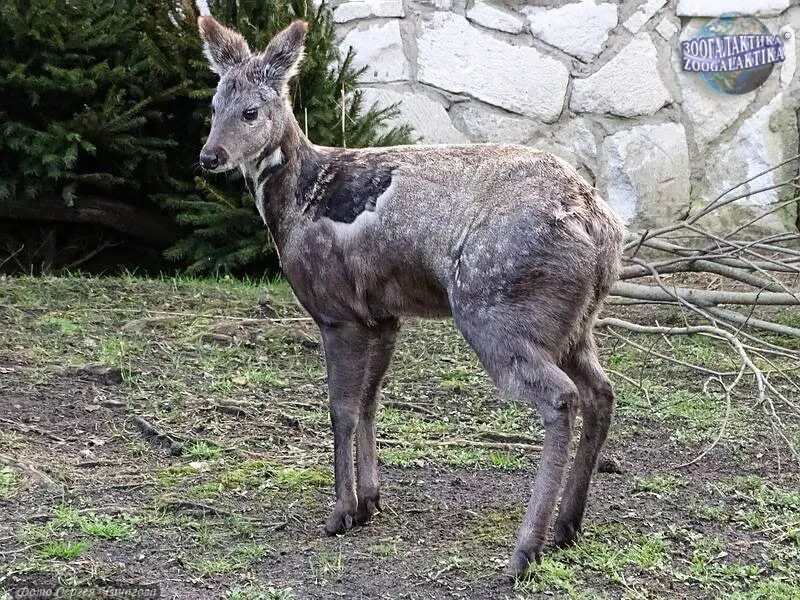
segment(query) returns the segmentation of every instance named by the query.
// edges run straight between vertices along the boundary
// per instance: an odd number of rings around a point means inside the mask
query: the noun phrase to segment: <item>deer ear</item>
[[[277,34],[270,42],[265,50],[257,57],[258,69],[258,76],[261,82],[271,86],[282,95],[287,93],[289,80],[296,74],[304,54],[304,46],[308,25],[305,21],[296,20]]]
[[[223,26],[212,17],[208,16],[199,16],[198,24],[205,54],[213,71],[222,76],[231,68],[247,60],[251,55],[247,42],[241,34]]]

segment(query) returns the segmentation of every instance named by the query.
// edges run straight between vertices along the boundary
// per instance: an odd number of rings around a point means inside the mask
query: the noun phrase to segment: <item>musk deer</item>
[[[590,480],[611,422],[613,390],[599,363],[592,330],[600,305],[617,275],[623,229],[616,215],[570,165],[548,153],[513,145],[410,146],[353,150],[315,146],[306,138],[293,115],[287,86],[302,60],[307,24],[297,20],[273,38],[264,51],[252,54],[243,36],[208,17],[199,17],[199,28],[210,67],[221,77],[211,105],[214,111],[210,132],[199,158],[203,168],[216,173],[239,167],[276,246],[284,272],[296,296],[320,328],[324,349],[333,433],[336,503],[324,529],[333,536],[370,519],[380,505],[375,419],[378,391],[391,358],[400,316],[451,317],[501,392],[534,405],[545,424],[544,446],[531,497],[509,565],[509,574],[517,577],[539,556],[568,465],[573,422],[578,408],[583,412],[583,430],[555,524],[555,543],[570,544],[579,532]]]

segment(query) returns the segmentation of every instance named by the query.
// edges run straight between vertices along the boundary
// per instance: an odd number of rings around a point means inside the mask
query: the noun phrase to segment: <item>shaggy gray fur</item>
[[[556,544],[573,543],[580,528],[591,477],[610,425],[614,395],[598,360],[591,327],[617,273],[624,227],[606,204],[569,164],[547,153],[512,145],[420,146],[357,150],[318,147],[308,141],[294,120],[286,87],[302,56],[305,24],[297,21],[281,32],[263,53],[252,56],[242,37],[204,16],[199,26],[211,64],[221,77],[213,103],[216,112],[202,156],[219,159],[215,171],[240,167],[280,255],[282,267],[297,297],[320,327],[326,358],[335,454],[336,504],[324,528],[332,535],[371,518],[380,501],[376,449],[375,414],[379,387],[390,360],[401,315],[451,316],[500,390],[537,408],[545,425],[544,449],[529,504],[509,566],[510,575],[519,576],[540,553],[565,474],[576,409],[583,411],[583,431],[555,524]],[[358,450],[354,470],[353,443]]]

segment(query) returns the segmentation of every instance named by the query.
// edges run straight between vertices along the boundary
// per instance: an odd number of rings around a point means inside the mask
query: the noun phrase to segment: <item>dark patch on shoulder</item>
[[[309,157],[302,163],[297,190],[297,201],[305,212],[310,212],[314,221],[324,216],[336,222],[351,223],[363,212],[375,210],[377,198],[389,187],[392,181],[392,174],[396,166],[387,161],[384,155],[379,153],[360,153],[352,151],[341,150],[331,154]]]

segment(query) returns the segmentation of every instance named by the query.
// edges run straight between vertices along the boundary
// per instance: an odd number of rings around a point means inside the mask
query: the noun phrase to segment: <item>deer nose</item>
[[[225,165],[228,157],[226,151],[221,148],[215,148],[207,150],[205,149],[201,152],[199,160],[202,167],[208,170],[212,170]]]

